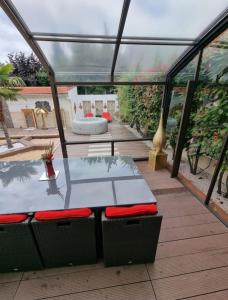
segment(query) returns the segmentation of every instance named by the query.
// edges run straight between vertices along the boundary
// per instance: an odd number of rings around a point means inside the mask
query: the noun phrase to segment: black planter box
[[[43,221],[32,220],[32,226],[34,233],[45,267],[54,267],[71,265],[86,264],[96,263],[97,256],[96,253],[95,224],[95,219],[93,215],[87,218],[74,218],[57,220]]]
[[[21,223],[4,224],[0,224],[0,272],[24,271],[41,269],[43,268],[41,260],[38,252],[30,225],[28,219]]]
[[[110,218],[106,218],[104,212],[102,216],[103,248],[104,262],[106,266],[112,266],[129,264],[140,263],[154,262],[156,253],[160,230],[162,220],[162,216],[160,214],[154,215],[136,216],[132,217]]]

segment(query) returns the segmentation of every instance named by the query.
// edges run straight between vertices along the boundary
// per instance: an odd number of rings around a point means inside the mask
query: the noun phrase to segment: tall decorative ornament
[[[161,112],[161,114],[158,128],[154,136],[153,141],[153,150],[152,148],[149,152],[149,165],[154,171],[157,170],[161,169],[166,168],[167,164],[167,155],[163,150],[165,146],[166,142],[166,133],[164,127],[163,116],[163,112]]]

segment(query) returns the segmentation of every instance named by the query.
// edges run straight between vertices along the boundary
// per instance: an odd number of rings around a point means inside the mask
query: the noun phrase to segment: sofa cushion
[[[28,218],[28,215],[26,214],[3,214],[5,215],[0,215],[0,224],[17,223],[18,223],[22,222]]]
[[[144,205],[135,205],[127,207],[107,207],[105,210],[105,214],[107,218],[120,217],[134,216],[149,215],[147,214],[151,215],[155,214],[158,212],[156,204],[146,204]]]
[[[74,209],[51,211],[44,211],[35,213],[35,219],[41,221],[50,220],[54,220],[72,218],[84,218],[88,217],[92,214],[92,210],[89,208],[81,208],[79,209]]]

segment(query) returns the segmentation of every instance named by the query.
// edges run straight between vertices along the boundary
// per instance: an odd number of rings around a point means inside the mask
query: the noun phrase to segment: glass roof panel
[[[186,46],[148,45],[137,45],[128,44],[120,46],[119,53],[115,70],[115,81],[163,81],[165,77],[165,73],[176,60],[179,56],[186,48]]]
[[[12,0],[12,2],[15,6],[29,28],[32,32],[77,34],[87,34],[110,35],[116,35],[117,33],[123,4],[123,0],[51,0],[44,1],[40,0],[34,0],[30,1],[26,0]]]
[[[42,42],[44,41],[38,43],[49,61],[56,75],[56,81],[67,81],[71,82],[84,81],[106,81],[110,80],[110,73],[112,62],[113,55],[114,51],[114,45],[110,44],[86,43],[58,42]]]
[[[205,81],[203,82],[214,83],[216,82],[221,83],[228,83],[228,30],[226,30],[226,31],[214,40],[209,46],[204,49],[201,69],[200,74],[200,80]]]
[[[173,81],[176,85],[181,84],[187,84],[187,81],[190,80],[194,80],[195,76],[195,74],[197,66],[199,55],[197,55],[194,59],[183,68],[173,79]]]
[[[130,6],[123,36],[141,36],[186,38],[195,39],[221,12],[227,8],[228,4],[228,0],[193,0],[189,1],[185,0],[131,0]]]

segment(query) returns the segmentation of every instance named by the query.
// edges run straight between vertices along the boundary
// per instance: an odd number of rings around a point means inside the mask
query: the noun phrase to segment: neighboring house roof
[[[43,86],[39,87],[35,86],[37,87],[25,87],[21,88],[19,93],[22,95],[35,94],[51,94],[51,87],[49,86]],[[72,86],[61,86],[57,88],[59,94],[65,94],[73,88]]]

